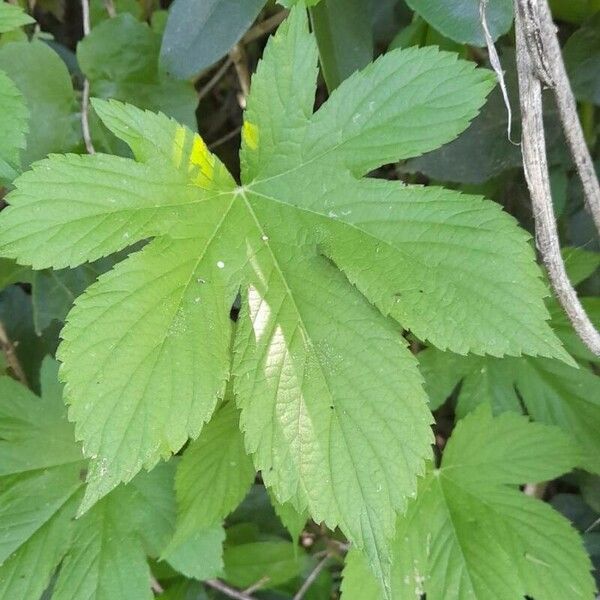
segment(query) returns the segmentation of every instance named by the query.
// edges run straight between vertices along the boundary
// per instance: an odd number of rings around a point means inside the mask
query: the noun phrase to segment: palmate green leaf
[[[52,596],[52,600],[79,600],[84,597],[96,600],[148,600],[152,598],[146,554],[157,556],[172,533],[174,517],[173,474],[172,464],[162,465],[150,474],[141,474],[127,486],[121,486],[99,502],[80,520],[73,519],[83,492],[86,463],[78,444],[74,440],[72,424],[67,421],[62,396],[62,386],[57,383],[57,363],[47,358],[42,367],[42,395],[39,399],[21,385],[6,377],[0,377],[0,597],[15,600],[37,600],[48,585],[57,565],[61,565]]]
[[[482,600],[519,600],[525,596],[538,600],[589,599],[594,598],[594,581],[590,574],[591,564],[577,533],[565,519],[547,505],[518,491],[513,484],[553,478],[572,468],[577,461],[577,451],[566,436],[552,427],[528,422],[525,418],[508,413],[493,419],[489,407],[482,406],[457,425],[446,447],[440,469],[432,469],[420,484],[417,498],[409,506],[406,514],[398,518],[392,574],[392,591],[394,600],[409,600],[424,594],[431,600],[476,598]],[[343,600],[379,600],[381,594],[362,557],[352,550],[346,566],[342,591]]]
[[[600,377],[585,368],[574,368],[559,361],[532,357],[498,359],[487,357],[464,357],[430,348],[420,353],[419,358],[432,408],[437,408],[446,400],[458,384],[462,382],[458,395],[456,411],[459,418],[464,416],[483,403],[490,405],[495,413],[510,411],[521,413],[523,405],[534,420],[561,427],[579,446],[581,453],[578,465],[593,472],[600,472],[600,440],[598,434],[600,426]]]
[[[0,139],[0,183],[10,182],[15,177],[20,166],[20,152],[25,146],[25,137],[28,127],[27,123],[29,114],[23,96],[14,83],[4,72],[0,71],[0,130],[1,134]]]
[[[477,197],[359,177],[380,165],[428,151],[460,134],[477,112],[493,82],[489,73],[432,48],[393,51],[345,81],[313,115],[318,53],[303,9],[297,8],[269,42],[253,80],[243,132],[241,187],[196,135],[170,119],[115,102],[93,104],[104,124],[131,147],[136,161],[103,155],[50,157],[19,178],[0,219],[0,250],[37,268],[74,266],[113,253],[143,239],[152,241],[104,275],[78,299],[67,320],[59,353],[70,416],[91,460],[83,511],[121,482],[176,451],[209,420],[230,376],[231,329],[229,310],[241,289],[242,307],[233,343],[234,388],[246,447],[279,502],[290,502],[296,510],[343,531],[365,553],[380,580],[386,579],[396,512],[416,488],[416,479],[431,451],[430,419],[416,364],[390,315],[424,339],[459,352],[534,354],[569,359],[545,322],[544,291],[525,233],[495,205]]]

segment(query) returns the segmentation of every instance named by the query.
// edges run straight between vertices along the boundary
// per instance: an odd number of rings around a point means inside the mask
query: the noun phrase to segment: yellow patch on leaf
[[[214,179],[215,158],[210,151],[200,136],[196,134],[189,135],[191,132],[184,127],[178,127],[175,133],[173,148],[173,162],[177,169],[186,168],[191,177],[191,181],[200,187],[209,188]]]
[[[243,126],[242,133],[243,138],[245,143],[251,150],[255,150],[258,148],[259,138],[259,131],[257,126],[249,121],[245,121]]]

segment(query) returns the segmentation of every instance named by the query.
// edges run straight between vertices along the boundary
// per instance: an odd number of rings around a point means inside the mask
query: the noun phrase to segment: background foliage
[[[379,599],[384,593],[364,554],[348,547],[355,530],[348,524],[332,531],[273,494],[267,459],[261,476],[246,453],[231,389],[198,439],[188,443],[175,457],[119,486],[85,492],[85,478],[106,468],[79,445],[67,417],[55,357],[61,328],[76,298],[141,244],[86,262],[73,258],[82,246],[75,233],[49,245],[46,215],[28,251],[37,270],[0,258],[0,342],[3,348],[0,393],[0,597],[14,599],[221,599],[240,592],[256,599]],[[545,298],[550,324],[569,356],[548,340],[520,351],[538,328],[536,304],[506,297],[498,286],[494,301],[511,315],[498,325],[511,333],[467,356],[451,353],[472,348],[479,330],[495,318],[475,294],[459,296],[473,316],[461,325],[466,347],[441,319],[433,339],[420,333],[415,316],[405,337],[418,362],[435,419],[435,464],[429,464],[405,513],[398,516],[389,584],[393,598],[412,598],[426,592],[428,598],[563,598],[595,596],[589,568],[600,563],[600,362],[579,341],[553,297]],[[0,195],[10,192],[17,177],[50,153],[86,153],[81,126],[81,93],[86,79],[94,98],[113,99],[167,115],[200,134],[234,177],[277,163],[277,155],[254,159],[245,129],[245,166],[238,159],[244,108],[255,123],[277,116],[260,110],[260,101],[280,95],[285,70],[254,80],[255,106],[247,89],[269,37],[286,15],[282,6],[262,0],[139,0],[91,1],[91,31],[83,40],[80,4],[62,0],[40,0],[26,4],[0,3]],[[476,0],[314,0],[306,3],[321,62],[316,108],[353,73],[392,49],[437,46],[481,67],[489,66]],[[355,152],[375,179],[436,186],[491,198],[532,232],[532,215],[520,161],[518,111],[511,1],[489,0],[487,17],[504,69],[514,116],[510,139],[507,135],[508,113],[497,87],[469,126],[453,141],[414,158],[424,147],[388,162]],[[545,112],[554,201],[567,269],[593,321],[600,326],[600,252],[550,97]],[[595,0],[555,0],[551,3],[588,144],[600,168],[600,4]],[[147,199],[167,175],[157,167],[143,171],[145,149],[115,124],[121,118],[139,118],[141,138],[160,134],[161,123],[110,104],[95,103],[89,114],[94,150],[130,159],[133,150]],[[20,193],[41,199],[67,187],[58,170],[86,163],[74,158],[53,160],[53,170],[34,192],[36,170],[20,179]],[[475,268],[490,269],[484,245],[502,244],[507,256],[515,246],[507,221],[500,220],[470,260]],[[120,332],[98,316],[86,326],[105,344],[99,353],[112,354],[111,337]],[[359,311],[348,286],[330,308],[334,315],[352,316]],[[80,170],[75,191],[89,202],[99,174]],[[194,247],[170,251],[158,243],[154,258],[171,266]],[[162,365],[152,384],[168,396],[166,377],[186,366]],[[97,360],[92,348],[72,343],[59,353]],[[124,185],[111,191],[121,202],[130,202],[132,188]],[[412,375],[385,382],[404,390],[413,385]],[[519,253],[495,268],[508,273],[520,259]],[[424,272],[414,267],[405,277],[416,286]],[[298,268],[297,279],[311,283],[315,272]],[[298,57],[312,52],[298,33]],[[289,81],[305,82],[296,62]],[[519,339],[505,358],[504,339]],[[327,180],[332,173],[313,171],[313,181]],[[538,292],[523,280],[524,299]],[[310,178],[289,184],[310,189]],[[484,85],[477,75],[464,88]],[[325,121],[319,133],[325,141],[330,134]],[[107,173],[118,163],[108,157]],[[361,287],[359,262],[354,282]],[[88,402],[101,393],[90,388]],[[345,261],[341,245],[335,260]]]

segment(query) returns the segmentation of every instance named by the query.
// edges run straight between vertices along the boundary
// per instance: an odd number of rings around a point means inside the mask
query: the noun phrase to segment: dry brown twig
[[[231,587],[225,583],[218,579],[204,580],[204,584],[220,592],[230,598],[234,600],[256,600],[252,596],[244,592]]]
[[[289,13],[289,10],[283,10],[255,25],[242,37],[242,43],[246,45],[269,33],[279,26]]]
[[[250,91],[250,71],[249,73],[247,54],[244,46],[241,42],[234,45],[232,49],[230,50],[229,55],[236,71],[240,87],[240,95],[238,99],[241,108],[245,108],[246,104],[246,100]]]
[[[240,133],[242,128],[241,126],[237,126],[232,130],[226,133],[222,136],[212,142],[208,146],[209,150],[212,150],[220,146],[228,141],[233,138]]]
[[[103,0],[103,3],[106,11],[110,18],[114,18],[117,14],[115,6],[113,0]]]
[[[198,95],[198,101],[202,100],[215,86],[222,78],[225,75],[232,63],[231,56],[228,55],[224,61],[205,85],[199,90]]]
[[[540,483],[529,483],[524,486],[523,493],[528,496],[542,500],[546,492],[548,486],[548,482],[542,482]]]
[[[305,595],[308,590],[314,582],[320,573],[325,567],[330,558],[331,558],[329,554],[326,554],[324,558],[318,563],[308,576],[296,594],[294,595],[293,600],[301,600]]]
[[[151,576],[151,580],[150,582],[152,591],[157,594],[161,594],[165,591],[164,590],[158,581],[154,576]]]
[[[89,109],[90,87],[89,79],[85,78],[83,82],[82,98],[81,103],[81,123],[83,140],[88,154],[95,154],[95,149],[91,138],[91,134],[89,122]],[[90,7],[89,0],[81,0],[83,32],[84,37],[88,36],[91,30],[90,13]],[[102,0],[110,19],[117,15],[113,0]]]
[[[243,593],[249,595],[256,591],[260,589],[270,580],[270,576],[264,576],[256,582],[244,590],[243,589]]]
[[[271,17],[255,25],[240,41],[233,46],[229,53],[229,57],[235,68],[240,86],[241,93],[238,98],[239,102],[241,108],[245,108],[246,102],[250,89],[250,74],[248,66],[248,60],[245,45],[246,44],[275,29],[284,19],[288,11],[282,11]]]
[[[0,321],[0,347],[5,356],[8,365],[17,379],[19,381],[26,386],[28,385],[26,376],[16,354],[15,347],[9,337],[3,324]]]
[[[531,198],[536,230],[536,244],[547,271],[551,285],[562,307],[580,338],[593,353],[600,356],[600,334],[591,322],[568,278],[562,258],[550,187],[546,150],[542,106],[542,84],[551,86],[556,96],[562,124],[583,185],[588,207],[600,231],[600,191],[597,198],[594,191],[598,184],[580,126],[569,82],[566,75],[547,0],[515,0],[515,23],[517,54],[517,65],[522,125],[522,145],[523,166]],[[592,173],[587,165],[586,155],[590,162]]]
[[[240,43],[244,46],[252,42],[269,33],[278,27],[285,18],[289,12],[288,10],[282,10],[274,15],[254,25],[243,37]],[[229,54],[225,60],[219,67],[211,78],[200,90],[198,94],[200,100],[204,98],[214,87],[226,73],[233,62]],[[195,83],[206,76],[215,68],[211,66],[199,73],[193,80]]]

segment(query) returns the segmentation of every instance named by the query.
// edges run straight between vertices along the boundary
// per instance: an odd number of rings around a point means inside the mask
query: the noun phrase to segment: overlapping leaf
[[[516,490],[514,484],[552,478],[572,468],[577,460],[577,453],[567,437],[554,428],[528,422],[525,418],[508,413],[493,419],[489,407],[483,406],[458,424],[447,446],[440,469],[431,469],[420,485],[418,496],[398,522],[394,552],[392,587],[394,600],[410,600],[425,594],[430,600],[479,598],[489,600],[518,600],[526,596],[542,600],[561,600],[565,598],[593,598],[595,585],[590,573],[591,565],[578,535],[568,522],[547,505]],[[344,575],[343,600],[378,600],[382,594],[358,553],[351,553]]]
[[[432,409],[438,408],[451,394],[460,383],[455,412],[460,419],[482,403],[488,403],[496,414],[506,411],[522,412],[523,408],[537,421],[556,425],[568,433],[581,449],[580,466],[594,472],[600,469],[600,440],[597,434],[600,424],[600,378],[589,368],[589,363],[599,361],[582,343],[574,331],[564,312],[555,300],[549,300],[548,304],[552,317],[552,326],[572,355],[583,363],[579,369],[555,360],[536,357],[529,357],[496,359],[491,357],[461,356],[429,348],[418,355]],[[599,254],[572,248],[563,252],[570,279],[575,286],[591,275],[598,266]],[[582,302],[593,321],[600,321],[600,306],[595,298],[583,298]]]
[[[77,46],[77,56],[81,69],[91,82],[91,94],[98,97],[115,99],[125,102],[129,102],[141,108],[162,112],[192,129],[196,128],[195,112],[198,102],[198,97],[191,82],[175,80],[160,69],[158,64],[161,36],[152,30],[148,25],[137,20],[132,15],[124,13],[105,21],[96,27]],[[105,144],[97,130],[94,134],[101,144]]]
[[[38,398],[21,385],[6,377],[0,379],[0,597],[15,600],[30,600],[40,598],[58,565],[62,562],[52,595],[52,600],[79,600],[83,597],[98,600],[150,600],[152,596],[146,553],[158,556],[172,532],[174,518],[173,475],[172,465],[163,465],[151,474],[142,474],[127,486],[122,486],[103,499],[79,521],[74,518],[84,483],[86,462],[73,435],[73,426],[66,419],[61,387],[56,380],[57,364],[47,358],[42,369],[42,397]]]
[[[71,417],[92,461],[83,510],[144,467],[149,468],[194,437],[210,417],[230,375],[231,305],[241,288],[242,308],[234,342],[234,386],[247,448],[277,498],[331,526],[338,526],[367,556],[380,581],[386,578],[396,510],[403,507],[430,452],[430,419],[415,362],[389,315],[424,339],[458,352],[520,355],[524,353],[569,359],[545,322],[544,293],[525,233],[492,202],[435,188],[407,187],[395,182],[360,178],[380,165],[431,150],[465,130],[492,86],[491,74],[436,49],[393,51],[345,81],[313,115],[318,55],[303,10],[296,8],[268,45],[253,81],[243,132],[241,187],[198,137],[169,119],[114,102],[93,105],[106,126],[132,148],[136,161],[103,155],[52,157],[18,179],[1,219],[0,251],[37,268],[74,266],[118,251],[141,239],[152,241],[101,277],[77,302],[69,316],[60,351]]]
[[[24,99],[29,115],[28,130],[26,138],[27,143],[20,153],[22,167],[28,167],[31,162],[45,157],[48,153],[70,151],[76,147],[80,139],[80,125],[77,113],[78,109],[69,72],[58,54],[46,44],[38,40],[10,42],[0,46],[0,70],[5,72],[15,84]],[[0,119],[5,118],[3,113]]]
[[[209,545],[219,550],[224,537],[221,522],[243,499],[253,482],[255,473],[251,458],[246,454],[239,426],[239,415],[232,398],[218,409],[198,439],[194,441],[186,451],[177,471],[176,486],[179,508],[175,533],[163,556],[187,575],[199,579],[207,579],[218,575],[222,567],[220,552],[211,560],[207,560],[205,551],[199,561],[197,549],[216,539],[219,543]],[[190,564],[184,558],[191,548],[192,558]]]
[[[0,33],[6,33],[28,24],[34,23],[36,21],[30,16],[19,6],[4,1],[0,3]]]

